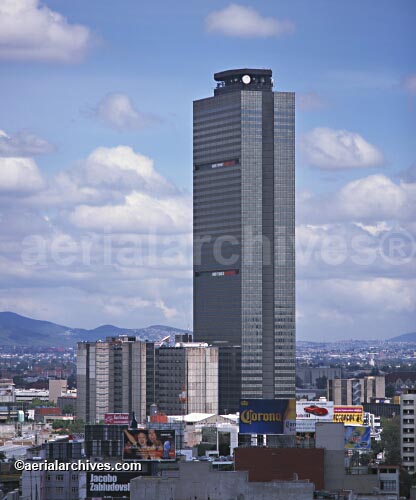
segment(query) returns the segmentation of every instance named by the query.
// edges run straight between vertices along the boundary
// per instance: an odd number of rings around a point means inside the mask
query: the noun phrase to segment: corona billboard
[[[295,434],[296,430],[296,401],[293,399],[244,399],[240,401],[240,413],[239,430],[240,434]]]

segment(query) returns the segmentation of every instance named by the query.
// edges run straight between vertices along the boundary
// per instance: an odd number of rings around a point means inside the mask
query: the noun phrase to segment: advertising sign
[[[296,419],[321,420],[327,420],[332,421],[334,416],[334,405],[333,401],[296,401]]]
[[[104,424],[111,424],[109,425],[115,424],[124,425],[129,424],[129,414],[127,413],[106,413],[104,416]]]
[[[371,446],[371,438],[370,427],[362,426],[351,426],[347,425],[345,428],[345,450],[369,450]]]
[[[294,434],[296,431],[296,401],[293,399],[244,399],[240,401],[240,413],[239,430],[240,434]]]
[[[315,428],[315,427],[317,420],[313,419],[297,419],[296,422],[296,432],[299,433],[314,433],[316,429]]]
[[[114,497],[125,497],[130,498],[130,481],[140,475],[147,475],[148,471],[143,474],[143,472],[87,472],[87,497],[91,498]]]
[[[358,425],[362,425],[364,421],[364,417],[363,406],[334,406],[334,415],[333,422],[339,422],[343,423],[347,425],[349,424],[354,425],[354,424]]]
[[[172,460],[176,458],[175,441],[175,430],[133,429],[125,429],[123,432],[124,437],[123,456],[123,460]]]

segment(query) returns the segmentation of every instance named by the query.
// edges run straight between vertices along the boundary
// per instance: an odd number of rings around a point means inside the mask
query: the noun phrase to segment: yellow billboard
[[[364,413],[363,406],[358,405],[354,406],[350,405],[351,406],[345,405],[339,406],[335,405],[333,415],[333,421],[343,423],[347,425],[362,425],[364,422]]]

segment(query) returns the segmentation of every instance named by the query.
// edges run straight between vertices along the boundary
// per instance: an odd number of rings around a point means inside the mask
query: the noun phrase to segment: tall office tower
[[[179,342],[173,347],[161,347],[156,350],[156,401],[160,412],[170,415],[179,415],[183,413],[218,413],[218,349],[203,343]],[[187,400],[181,401],[179,396],[184,392]]]
[[[295,258],[294,245],[295,223],[294,92],[272,92],[272,70],[256,69],[238,69],[217,73],[213,76],[218,83],[213,96],[194,101],[194,336],[196,341],[226,342],[229,347],[241,346],[241,367],[235,375],[235,383],[241,382],[241,396],[245,398],[282,398],[295,396]],[[221,400],[232,410],[233,402],[224,401],[224,377],[220,370],[219,388]]]
[[[145,421],[155,397],[155,349],[153,343],[137,341],[135,337],[122,336],[118,337],[109,337],[104,341],[78,343],[77,364],[77,416],[87,423],[95,423],[104,420],[105,413],[130,413],[134,411],[137,419],[141,422]]]

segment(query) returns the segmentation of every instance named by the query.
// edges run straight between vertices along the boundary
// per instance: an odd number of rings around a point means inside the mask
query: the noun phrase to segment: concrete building
[[[319,379],[323,380],[324,379],[328,380],[342,377],[342,371],[341,367],[337,367],[321,366],[317,367],[305,366],[296,366],[296,372],[297,378],[299,378],[302,383],[302,388],[316,387]],[[325,384],[323,387],[325,388]]]
[[[195,101],[193,122],[194,220],[194,336],[196,341],[205,341],[212,345],[218,341],[241,350],[241,364],[235,363],[235,373],[225,375],[220,370],[219,387],[221,406],[220,411],[236,412],[236,402],[241,398],[282,398],[295,396],[295,267],[294,244],[295,231],[294,158],[294,119],[295,105],[294,94],[290,92],[273,92],[272,71],[263,69],[237,69],[214,74],[217,85],[213,96]],[[231,395],[230,382],[238,391]]]
[[[41,389],[36,389],[30,388],[32,389],[15,389],[15,396],[16,402],[24,402],[31,403],[35,399],[43,401],[49,401],[49,391]]]
[[[407,389],[401,397],[400,412],[401,444],[401,450],[402,464],[409,474],[414,474],[416,470],[416,457],[415,438],[416,434],[415,425],[416,401],[416,389]]]
[[[107,458],[117,458],[121,460],[124,440],[123,435],[123,430],[129,427],[126,425],[119,425],[115,424],[111,425],[99,424],[87,424],[85,427],[85,440],[84,442],[86,458],[98,457]]]
[[[21,478],[22,490],[22,494],[21,498],[25,500],[79,500],[85,497],[86,490],[85,477],[85,473],[65,471],[56,472],[54,471],[23,471]],[[80,488],[80,482],[84,486]]]
[[[209,413],[214,414],[218,413],[218,348],[210,347],[204,343],[194,343],[184,342],[177,344],[173,347],[162,347],[156,350],[156,401],[160,412],[169,415],[178,415],[192,413]],[[185,398],[182,402],[179,397],[182,392]]]
[[[138,341],[135,337],[121,336],[119,337],[109,337],[104,341],[78,343],[77,366],[77,416],[87,423],[97,423],[104,420],[105,413],[131,413],[133,410],[139,423],[145,421],[150,405],[154,400],[154,344]]]
[[[335,405],[360,405],[364,403],[369,403],[376,398],[385,398],[385,376],[367,376],[360,379],[356,378],[346,379],[332,379],[327,381],[327,396],[328,400],[333,401]]]
[[[130,482],[130,500],[163,500],[167,499],[178,500],[190,499],[195,500],[217,499],[238,500],[260,500],[264,499],[285,500],[313,500],[314,485],[310,482],[299,480],[260,482],[249,482],[248,473],[244,471],[225,472],[213,470],[211,464],[202,462],[179,462],[179,474],[175,470],[175,477],[138,477]]]
[[[138,341],[133,337],[108,337],[105,342],[82,342],[78,344],[77,369],[77,416],[87,423],[98,423],[103,421],[106,413],[135,413],[137,420],[143,424],[146,420],[146,416],[150,414],[150,405],[156,402],[161,413],[179,415],[192,412],[205,413],[218,413],[218,349],[203,343],[180,342],[173,347],[161,347],[156,350],[154,343]],[[183,392],[184,400],[179,399]]]
[[[77,397],[76,395],[72,395],[64,394],[66,395],[59,396],[57,399],[57,405],[61,410],[64,413],[69,413],[76,416]]]
[[[0,402],[1,404],[8,403],[14,403],[16,399],[15,394],[15,384],[14,384],[12,379],[0,379]]]
[[[67,380],[60,380],[50,379],[49,382],[49,401],[56,403],[57,403],[59,397],[67,391]]]

